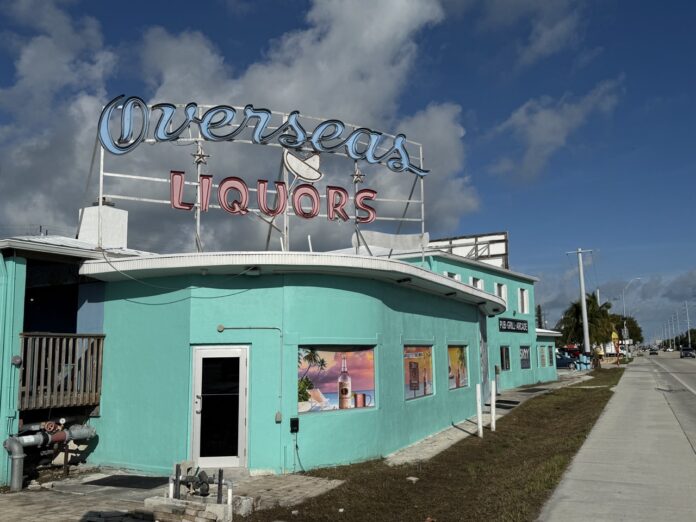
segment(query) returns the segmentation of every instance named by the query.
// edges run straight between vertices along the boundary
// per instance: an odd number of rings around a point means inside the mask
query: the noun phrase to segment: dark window
[[[501,370],[510,370],[510,357],[509,346],[500,346],[500,352]]]
[[[530,354],[531,350],[529,346],[520,346],[520,365],[521,369],[531,369],[531,358]]]

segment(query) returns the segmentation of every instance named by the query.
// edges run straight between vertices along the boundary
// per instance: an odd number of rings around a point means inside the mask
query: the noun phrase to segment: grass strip
[[[606,386],[591,389],[567,387],[534,398],[524,403],[499,420],[496,432],[486,431],[482,440],[472,436],[463,440],[425,463],[390,467],[380,460],[346,466],[313,470],[309,474],[328,478],[346,480],[345,485],[292,508],[278,508],[256,512],[246,520],[261,521],[293,520],[394,521],[425,521],[429,518],[438,522],[465,520],[528,521],[535,520],[544,504],[557,485],[564,471],[583,443],[611,396],[610,386],[617,384],[624,369],[605,369],[591,372],[595,378],[587,383]],[[418,482],[413,484],[405,479],[410,476],[418,477]]]

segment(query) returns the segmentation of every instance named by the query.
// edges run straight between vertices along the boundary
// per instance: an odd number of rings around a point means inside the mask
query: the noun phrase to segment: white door
[[[193,348],[194,357],[193,418],[192,457],[199,467],[246,467],[246,439],[247,383],[248,371],[246,346],[208,346]]]

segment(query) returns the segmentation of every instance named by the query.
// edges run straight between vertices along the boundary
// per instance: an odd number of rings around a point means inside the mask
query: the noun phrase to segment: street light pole
[[[635,277],[628,282],[624,288],[622,292],[623,316],[623,326],[622,337],[624,338],[624,342],[627,353],[628,351],[626,341],[628,337],[628,331],[626,321],[626,316],[625,293],[626,291],[633,281],[640,280],[642,279],[639,277]]]

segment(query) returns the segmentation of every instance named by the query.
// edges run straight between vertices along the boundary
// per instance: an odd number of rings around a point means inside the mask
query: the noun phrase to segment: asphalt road
[[[658,388],[663,394],[691,445],[696,453],[696,359],[690,358],[681,359],[678,350],[674,352],[662,352],[658,355],[649,356],[646,351],[645,357],[652,363],[651,367],[654,373]]]

